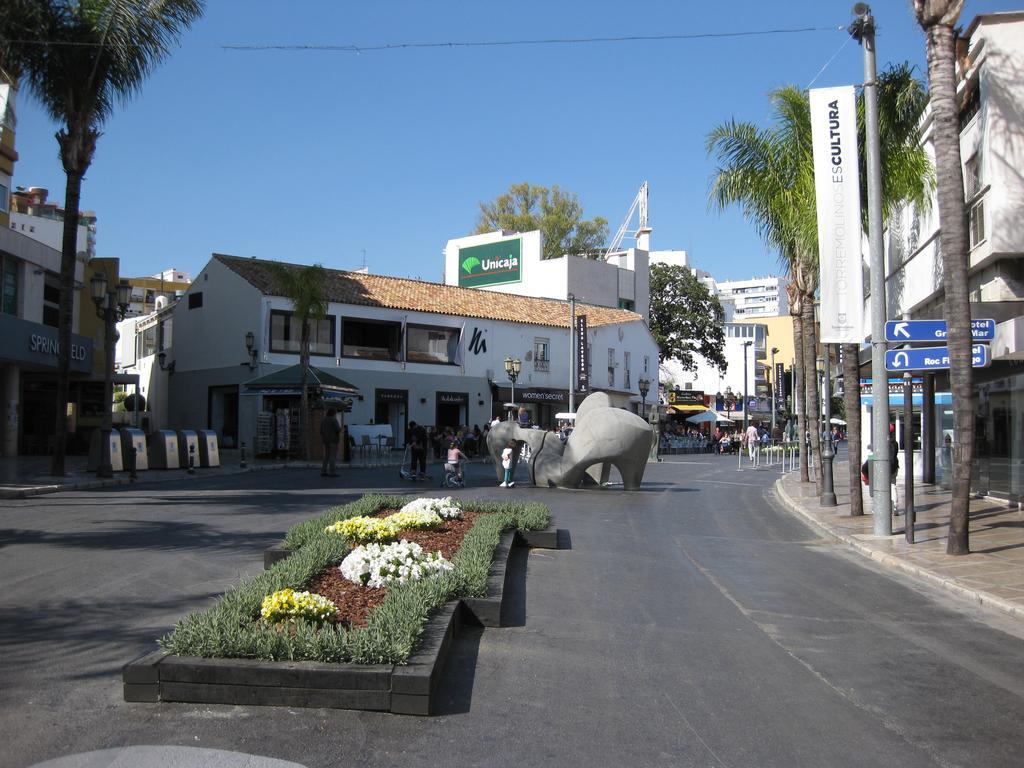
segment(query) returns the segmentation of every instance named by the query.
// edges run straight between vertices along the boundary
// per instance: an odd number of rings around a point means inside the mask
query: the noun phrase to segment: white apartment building
[[[984,14],[973,19],[966,31],[967,48],[959,68],[961,152],[969,216],[969,286],[973,318],[992,318],[997,322],[995,338],[990,345],[992,366],[974,371],[977,401],[976,460],[972,490],[1015,499],[1024,499],[1024,377],[1020,365],[1024,358],[1024,228],[1020,224],[1024,203],[1024,94],[1024,12]],[[940,224],[935,200],[927,212],[908,208],[890,222],[886,240],[887,318],[940,319],[943,315],[942,264],[938,253]],[[924,407],[915,418],[923,420],[923,449],[934,456],[944,434],[955,439],[951,406],[936,398],[914,396],[915,405]],[[948,373],[924,374],[924,393],[948,390]],[[933,155],[930,112],[924,117],[922,139],[928,152]],[[903,397],[890,395],[891,418],[898,421]],[[868,395],[861,401],[870,406]]]
[[[766,276],[742,280],[720,281],[716,283],[719,298],[725,307],[726,303],[732,304],[731,319],[739,322],[758,317],[782,316],[788,313],[788,300],[786,292],[786,279],[778,276]]]

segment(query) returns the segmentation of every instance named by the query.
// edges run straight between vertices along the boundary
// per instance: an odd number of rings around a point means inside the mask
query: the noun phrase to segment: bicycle
[[[448,463],[444,463],[444,470],[445,473],[440,487],[445,488],[465,488],[465,483],[464,478],[460,473],[458,469],[455,465]]]

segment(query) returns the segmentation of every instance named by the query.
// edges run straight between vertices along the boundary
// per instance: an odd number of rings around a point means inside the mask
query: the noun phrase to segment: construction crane
[[[639,212],[639,221],[635,232],[648,227],[648,182],[644,180],[623,222],[604,255],[604,261],[618,250],[625,235],[635,212]]]

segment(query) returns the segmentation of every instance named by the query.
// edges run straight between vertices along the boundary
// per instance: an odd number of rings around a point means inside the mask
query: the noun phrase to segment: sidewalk
[[[970,505],[970,555],[950,556],[946,554],[950,497],[950,491],[937,486],[918,483],[915,487],[915,544],[906,543],[903,514],[893,517],[892,537],[874,536],[870,497],[864,492],[864,516],[850,517],[847,465],[844,461],[835,463],[834,474],[838,507],[819,507],[814,484],[801,484],[798,471],[787,473],[775,482],[775,490],[782,502],[812,525],[883,565],[900,570],[984,605],[999,609],[1019,619],[1024,619],[1024,514],[1017,503],[988,498],[972,499]],[[903,488],[900,484],[899,499],[902,506]]]

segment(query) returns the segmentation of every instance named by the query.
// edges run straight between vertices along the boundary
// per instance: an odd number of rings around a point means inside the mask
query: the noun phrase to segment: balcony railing
[[[549,372],[550,361],[546,359],[534,359],[534,370],[537,372]]]

